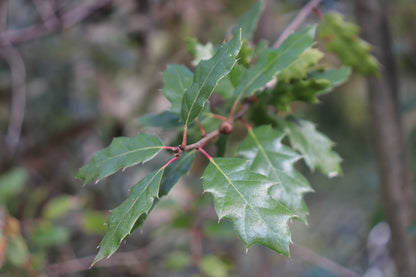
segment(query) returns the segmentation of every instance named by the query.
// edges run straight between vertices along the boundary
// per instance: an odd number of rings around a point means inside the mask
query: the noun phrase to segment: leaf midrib
[[[121,223],[126,217],[126,216],[133,207],[141,197],[143,194],[148,188],[152,182],[152,181],[161,173],[159,172],[164,170],[164,168],[160,168],[155,174],[149,181],[139,195],[137,196],[128,209],[124,214],[124,215],[121,220],[118,221],[118,223],[113,230],[113,232],[111,232],[111,236],[114,236],[117,232]],[[122,240],[123,240],[125,236],[121,239]],[[127,197],[126,201],[128,199]],[[134,221],[133,225],[135,223]]]
[[[283,184],[278,176],[278,172],[279,170],[272,165],[274,164],[270,161],[269,157],[266,152],[262,145],[260,143],[252,130],[253,129],[249,129],[250,136],[252,137],[255,143],[260,150],[262,154],[265,158],[267,162],[272,169],[277,179],[276,185],[279,184],[283,185],[282,186],[286,191],[287,192],[286,186]],[[283,203],[279,203],[283,206],[294,215],[299,216],[297,213],[298,212],[295,212],[289,207]]]
[[[214,160],[215,159],[210,159],[210,160],[218,170],[221,173],[240,196],[244,201],[255,213],[264,223],[275,235],[277,237],[279,237],[279,235],[273,231],[273,229],[263,218],[258,212],[256,208],[250,204],[244,196],[238,189],[231,180],[225,173],[218,165]],[[277,242],[281,248],[285,248],[284,247],[280,242],[278,239]]]
[[[190,108],[189,109],[186,121],[185,122],[185,126],[187,126],[189,122],[190,115],[192,111],[194,105],[202,90],[210,76],[216,67],[221,61],[221,58],[228,53],[225,50],[224,52],[219,58],[217,62],[216,61],[213,67],[212,65],[212,67],[204,81],[202,85],[198,91],[196,97],[194,97],[193,101]],[[235,65],[235,62],[234,62],[231,68]],[[191,87],[192,89],[192,84]],[[195,76],[194,77],[195,79]]]
[[[157,149],[157,148],[161,149],[164,147],[162,146],[151,146],[153,147],[148,147],[136,149],[126,152],[113,156],[107,159],[102,160],[99,162],[97,162],[96,166],[97,168],[99,164],[100,165],[113,159],[114,159],[127,155],[131,154],[135,152],[143,151],[153,149]]]

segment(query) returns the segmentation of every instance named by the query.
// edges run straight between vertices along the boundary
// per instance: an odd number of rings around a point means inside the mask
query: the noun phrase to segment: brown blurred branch
[[[371,78],[367,79],[372,132],[380,175],[382,200],[385,215],[392,231],[392,239],[393,255],[399,275],[403,277],[416,277],[416,237],[408,232],[408,228],[415,222],[414,188],[413,187],[407,145],[404,132],[400,107],[398,83],[388,21],[385,8],[380,0],[369,0],[365,1],[355,0],[357,16],[363,31],[363,35],[374,47],[376,56],[382,65],[379,79]]]
[[[53,6],[50,2],[49,0],[32,0],[39,14],[42,18],[45,26],[49,31],[53,31],[54,25],[59,24],[59,20],[56,16]]]
[[[8,44],[10,43],[14,45],[26,42],[42,37],[49,35],[56,31],[60,30],[61,28],[65,29],[70,27],[80,22],[86,18],[97,10],[106,6],[110,4],[114,0],[102,0],[95,3],[88,5],[81,6],[65,12],[61,15],[58,21],[55,16],[50,17],[45,21],[39,24],[33,25],[20,30],[7,31],[0,36],[0,45]]]
[[[26,77],[26,71],[24,63],[22,58],[19,52],[16,48],[11,45],[7,46],[3,46],[0,50],[0,54],[2,57],[9,65],[11,73],[11,81],[12,95],[10,111],[9,116],[9,121],[6,138],[5,139],[6,145],[13,153],[19,143],[24,116],[26,101],[26,85],[25,81]]]
[[[11,75],[11,87],[12,93],[8,127],[5,142],[6,145],[13,153],[20,141],[20,136],[22,127],[26,102],[26,86],[25,82],[26,76],[26,69],[22,58],[19,52],[10,42],[4,41],[4,45],[0,50],[0,56],[9,64]],[[8,1],[4,0],[0,2],[0,15],[1,19],[0,26],[0,34],[3,34],[7,28],[7,17]]]
[[[328,271],[333,273],[337,276],[348,277],[360,277],[361,275],[337,263],[319,255],[316,253],[308,249],[298,245],[292,244],[292,253],[293,257],[297,257],[314,264]]]

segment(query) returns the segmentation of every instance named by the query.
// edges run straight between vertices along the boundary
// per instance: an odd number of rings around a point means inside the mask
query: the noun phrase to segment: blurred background
[[[390,231],[385,221],[379,194],[379,181],[370,132],[365,79],[354,74],[347,83],[332,93],[323,97],[318,105],[295,104],[293,111],[316,123],[320,131],[328,135],[336,144],[335,149],[343,158],[343,176],[330,179],[318,172],[311,173],[299,162],[299,168],[307,177],[316,192],[305,196],[310,213],[308,226],[294,220],[291,225],[294,245],[290,259],[263,247],[254,245],[247,252],[228,222],[218,223],[210,196],[202,194],[201,174],[207,161],[198,156],[190,174],[184,177],[150,215],[143,228],[132,234],[112,257],[88,269],[105,230],[104,223],[109,210],[121,203],[127,197],[129,188],[145,175],[165,162],[168,154],[162,153],[150,162],[85,187],[75,177],[77,170],[89,160],[95,152],[108,145],[114,136],[133,136],[139,132],[156,133],[168,143],[176,134],[164,130],[144,128],[136,121],[141,115],[163,111],[170,105],[160,91],[163,85],[161,72],[171,63],[183,63],[192,69],[191,56],[186,50],[186,40],[190,38],[220,44],[229,34],[238,17],[251,7],[254,1],[223,0],[78,0],[13,0],[0,3],[0,276],[305,276],[338,276],[339,270],[347,268],[367,277],[396,276],[396,271],[389,253]],[[398,67],[402,109],[413,174],[416,174],[416,34],[416,3],[411,0],[389,1],[387,9],[393,37],[393,49]],[[295,0],[268,0],[254,40],[266,39],[273,43],[306,1]],[[354,21],[354,7],[352,1],[325,0],[320,6],[322,12],[337,11]],[[312,14],[304,24],[318,23],[319,19]]]

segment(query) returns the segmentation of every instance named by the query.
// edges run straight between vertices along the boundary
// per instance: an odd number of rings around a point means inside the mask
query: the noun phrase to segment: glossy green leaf
[[[178,115],[173,112],[169,111],[164,111],[163,113],[157,114],[150,113],[138,118],[138,123],[143,126],[146,127],[159,127],[165,129],[170,129],[179,127],[183,126],[183,124]]]
[[[262,52],[256,64],[251,68],[245,71],[242,78],[242,82],[240,84],[234,91],[233,95],[239,100],[250,95],[260,88],[265,86],[276,75],[298,59],[299,56],[307,49],[312,46],[315,32],[315,26],[311,26],[292,34],[284,41],[280,47],[276,49],[270,48],[267,49]]]
[[[161,181],[159,194],[159,198],[168,194],[168,193],[172,188],[179,180],[182,176],[189,172],[194,160],[195,155],[195,151],[188,152],[182,153],[181,157],[176,161],[168,166],[165,170]]]
[[[215,208],[219,219],[226,218],[231,220],[238,235],[247,248],[255,243],[264,245],[284,255],[289,255],[290,232],[287,224],[289,219],[294,216],[288,209],[273,199],[269,193],[270,189],[276,184],[267,177],[257,173],[253,172],[248,169],[248,161],[242,159],[228,158],[215,158],[210,160],[210,163],[205,170],[203,176],[203,183],[205,191],[212,194],[214,198]]]
[[[191,86],[192,82],[193,74],[186,66],[182,65],[168,65],[167,69],[163,73],[163,78],[164,86],[162,92],[166,98],[170,101],[171,104],[170,111],[180,116],[182,103],[183,96],[186,90]]]
[[[236,36],[228,43],[223,44],[212,58],[208,60],[201,61],[196,68],[192,84],[190,88],[185,93],[182,103],[182,110],[181,112],[182,118],[186,126],[187,126],[199,115],[213,91],[218,84],[218,82],[228,74],[236,63],[236,57],[241,47],[241,32]]]
[[[92,265],[103,258],[111,256],[118,248],[123,239],[125,239],[131,232],[136,222],[140,216],[149,212],[153,204],[154,199],[158,197],[160,183],[164,172],[164,167],[149,174],[135,185],[131,189],[129,197],[119,206],[113,210],[111,212],[107,220],[107,225],[108,229],[104,237],[99,246],[99,251]]]
[[[136,221],[132,230],[133,231],[144,223],[148,215],[158,202],[160,198],[168,194],[168,193],[172,188],[184,174],[188,173],[192,165],[195,155],[195,151],[191,151],[182,154],[180,158],[176,161],[170,164],[164,171],[162,179],[160,183],[159,194],[158,198],[154,199],[151,209],[146,213],[142,214]]]
[[[333,12],[330,13],[326,14],[321,22],[318,32],[318,36],[323,39],[328,50],[337,54],[344,65],[352,66],[357,71],[365,75],[377,76],[379,73],[379,65],[377,60],[371,54],[371,45],[358,37],[359,30],[358,26],[352,23],[346,22],[343,18],[341,14]]]
[[[264,7],[263,1],[259,1],[253,5],[253,7],[240,18],[236,27],[233,28],[233,36],[237,35],[240,29],[242,30],[242,38],[246,40],[246,41],[250,41],[257,26],[259,19]]]
[[[290,117],[281,123],[283,123],[284,128],[288,135],[292,147],[297,150],[303,155],[307,165],[308,165],[311,170],[318,169],[329,177],[333,177],[342,173],[340,164],[342,160],[338,154],[332,150],[334,144],[331,140],[321,133],[317,131],[313,123],[305,120]]]
[[[121,137],[115,138],[110,145],[106,148],[97,152],[93,157],[91,161],[80,169],[77,177],[84,180],[85,184],[90,183],[95,180],[98,181],[114,173],[120,169],[132,166],[142,162],[148,161],[152,158],[162,149],[163,145],[162,141],[155,135],[143,134],[139,134],[133,138]]]
[[[239,153],[245,158],[250,160],[250,169],[258,173],[265,175],[274,181],[275,185],[271,188],[270,193],[277,202],[291,212],[292,215],[305,221],[308,214],[306,206],[303,199],[303,194],[312,190],[307,181],[299,172],[294,169],[293,163],[301,158],[297,153],[281,143],[281,141],[285,135],[283,133],[273,129],[269,126],[262,126],[254,129],[250,129],[248,135],[239,147]]]

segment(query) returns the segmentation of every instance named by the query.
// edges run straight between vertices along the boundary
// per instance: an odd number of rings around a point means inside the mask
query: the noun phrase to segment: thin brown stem
[[[227,121],[228,119],[228,118],[217,114],[211,113],[209,115],[214,118],[224,121]]]
[[[197,117],[196,121],[201,133],[201,136],[204,137],[206,136],[206,133],[198,118]]]
[[[299,26],[313,10],[321,1],[322,0],[310,0],[299,12],[295,18],[292,21],[286,28],[277,40],[273,45],[274,49],[280,46],[287,37],[299,27]]]
[[[175,155],[175,157],[168,161],[162,168],[165,168],[178,159],[179,159],[179,155]]]

